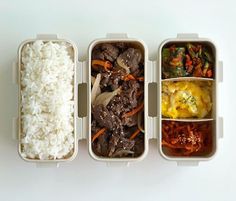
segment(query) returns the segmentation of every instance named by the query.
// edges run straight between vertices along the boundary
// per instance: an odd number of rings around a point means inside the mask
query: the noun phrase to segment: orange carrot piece
[[[125,81],[134,80],[135,80],[135,77],[131,74],[129,74],[125,76],[124,79]]]
[[[96,60],[92,60],[92,67],[95,69],[97,69],[98,66],[102,66],[107,72],[112,66],[112,64],[108,61]]]
[[[104,128],[100,129],[94,136],[93,134],[92,141],[93,143],[94,141],[95,140],[107,130],[107,128]]]
[[[144,82],[144,77],[138,77],[137,80],[142,82],[143,80]]]
[[[126,113],[122,116],[125,117],[129,117],[134,115],[140,111],[144,106],[144,103],[143,103],[137,107],[129,112]]]
[[[143,94],[145,92],[141,91],[138,91],[136,95],[137,98]]]
[[[130,137],[129,139],[132,140],[141,132],[140,129],[137,129]]]

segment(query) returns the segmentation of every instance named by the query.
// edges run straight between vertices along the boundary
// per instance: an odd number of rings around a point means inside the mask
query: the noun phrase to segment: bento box
[[[209,160],[216,154],[218,138],[223,134],[223,118],[218,116],[217,107],[218,85],[222,80],[222,62],[218,61],[217,49],[213,42],[207,39],[200,38],[195,34],[180,34],[174,39],[168,39],[161,44],[156,61],[148,61],[148,48],[142,40],[129,38],[126,34],[107,34],[106,38],[94,40],[88,48],[88,60],[82,62],[78,61],[78,51],[76,45],[71,40],[58,39],[56,35],[40,35],[35,39],[26,41],[21,44],[18,51],[18,60],[13,69],[14,77],[18,85],[19,93],[19,108],[18,117],[13,120],[13,131],[19,141],[18,151],[21,158],[29,162],[34,162],[40,165],[50,165],[73,160],[78,152],[78,141],[86,138],[88,146],[88,152],[93,159],[111,164],[126,164],[139,161],[145,158],[148,152],[149,139],[157,139],[159,152],[167,160],[176,161],[180,165],[196,165],[200,161]],[[190,101],[188,96],[184,101],[185,106],[176,106],[174,114],[171,108],[164,109],[163,101],[171,97],[171,101],[177,101],[175,95],[171,94],[173,88],[181,90],[173,93],[183,94],[182,87],[187,91],[185,95],[190,93],[194,94]],[[188,103],[196,100],[195,109],[186,109]],[[186,142],[178,141],[176,135],[184,135]],[[203,147],[210,141],[210,149],[202,152]],[[201,59],[202,70],[194,64]],[[166,95],[165,89],[171,90],[170,94]],[[183,117],[177,113],[180,107]],[[186,68],[186,74],[179,74]],[[193,141],[189,140],[193,137],[199,136]],[[56,66],[53,70],[49,66]]]

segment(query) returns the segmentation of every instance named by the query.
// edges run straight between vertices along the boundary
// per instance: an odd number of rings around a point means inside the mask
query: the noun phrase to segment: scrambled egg
[[[166,117],[175,118],[189,118],[194,117],[201,118],[206,117],[211,110],[212,106],[211,97],[211,82],[207,81],[179,81],[175,82],[167,81],[163,81],[162,84],[162,115]]]

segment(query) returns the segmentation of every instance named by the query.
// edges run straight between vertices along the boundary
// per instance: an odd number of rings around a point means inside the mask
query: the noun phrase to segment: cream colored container
[[[223,81],[223,77],[222,62],[218,61],[217,49],[215,45],[211,40],[203,38],[199,38],[197,34],[179,34],[176,38],[167,40],[163,42],[159,48],[158,62],[159,64],[159,75],[158,82],[160,83],[158,86],[159,95],[158,98],[159,102],[158,107],[158,116],[160,117],[159,124],[159,136],[158,143],[159,149],[161,154],[165,159],[173,161],[177,161],[178,165],[197,165],[200,161],[204,161],[209,160],[214,157],[217,150],[218,139],[223,136],[223,118],[218,116],[218,84]],[[209,118],[197,119],[174,119],[162,118],[161,109],[161,99],[162,95],[161,93],[162,87],[162,83],[167,81],[208,81],[212,82],[212,94],[211,94],[213,102],[213,106],[211,115]],[[186,43],[188,42],[199,42],[206,45],[212,49],[215,60],[214,62],[215,66],[213,66],[215,74],[213,78],[208,78],[190,77],[183,77],[166,79],[162,79],[162,49],[166,44],[171,43],[176,43],[174,44],[182,43]],[[189,122],[200,122],[204,123],[209,121],[213,123],[213,131],[212,135],[213,147],[211,153],[205,155],[199,156],[180,157],[178,156],[169,156],[165,152],[163,148],[161,143],[162,137],[162,120],[172,121]]]
[[[205,161],[210,159],[216,154],[218,139],[223,137],[223,118],[218,116],[218,85],[223,79],[222,62],[218,61],[217,49],[213,42],[207,39],[199,38],[197,34],[178,34],[177,38],[165,40],[160,46],[157,61],[152,61],[148,60],[148,51],[147,47],[143,41],[136,39],[128,38],[127,34],[107,34],[106,38],[98,39],[91,43],[88,49],[88,60],[81,62],[77,61],[77,48],[73,43],[67,40],[58,39],[56,35],[39,35],[36,39],[23,42],[19,48],[18,57],[18,63],[13,65],[13,81],[18,84],[18,88],[20,92],[20,73],[19,75],[20,67],[21,49],[24,44],[37,40],[50,41],[67,41],[72,45],[74,52],[75,71],[74,80],[75,108],[74,115],[75,147],[73,156],[67,159],[59,160],[31,160],[23,158],[24,160],[35,163],[40,166],[44,166],[57,165],[62,162],[73,160],[78,152],[78,140],[87,139],[88,147],[88,151],[91,157],[97,161],[105,162],[109,165],[127,165],[131,162],[138,162],[145,158],[148,152],[149,139],[157,139],[159,152],[166,159],[172,161],[176,161],[178,165],[197,165],[201,161]],[[100,43],[113,43],[115,42],[127,42],[139,47],[143,50],[144,58],[144,76],[145,80],[144,87],[144,123],[145,129],[144,152],[140,157],[134,158],[106,158],[97,156],[92,150],[91,133],[91,61],[92,51],[95,46]],[[215,78],[211,80],[213,83],[213,89],[212,93],[213,101],[213,110],[211,118],[196,120],[186,120],[176,119],[179,121],[215,121],[213,138],[214,144],[214,149],[211,155],[202,157],[168,157],[163,151],[161,143],[162,134],[161,133],[162,128],[161,123],[163,119],[161,113],[161,84],[163,81],[161,78],[161,51],[164,45],[170,42],[200,42],[207,43],[214,49],[215,59]],[[20,114],[20,108],[19,111],[19,116],[13,120],[13,137],[19,139],[19,145],[18,149],[21,157],[20,140]],[[205,78],[173,78],[172,81],[177,80],[208,80]],[[78,86],[81,84],[85,84],[81,93],[78,93]],[[79,108],[84,112],[83,116],[79,115]],[[19,107],[20,105],[20,96],[19,98]],[[83,107],[86,105],[87,108]]]
[[[18,85],[18,117],[14,119],[14,123],[13,130],[15,137],[19,140],[18,147],[18,152],[21,158],[26,161],[29,162],[35,162],[37,165],[42,166],[57,166],[60,164],[59,163],[73,160],[76,156],[78,151],[78,140],[79,136],[76,135],[80,134],[82,136],[81,132],[82,131],[77,128],[82,128],[82,118],[78,118],[78,93],[77,95],[78,89],[78,84],[82,81],[81,72],[79,72],[81,68],[77,69],[78,67],[78,51],[76,45],[71,41],[63,39],[58,39],[56,35],[38,35],[36,39],[28,40],[24,41],[19,47],[18,54],[18,59],[17,63],[14,64],[13,69],[15,73],[14,74],[14,79]],[[70,48],[70,51],[71,55],[74,65],[74,70],[73,83],[74,87],[73,91],[74,99],[73,97],[74,107],[74,112],[73,116],[74,122],[73,121],[74,127],[74,144],[73,153],[72,153],[67,157],[63,159],[54,159],[50,160],[50,159],[46,160],[32,159],[26,158],[22,155],[21,134],[21,124],[22,126],[21,117],[21,82],[20,84],[21,76],[21,58],[22,48],[27,44],[33,43],[33,42],[37,40],[42,40],[43,42],[47,42],[49,41],[57,43],[58,42],[64,42],[68,44]]]
[[[122,162],[124,163],[129,162],[133,162],[142,160],[147,155],[148,149],[148,135],[149,131],[148,126],[148,85],[149,81],[148,76],[149,76],[148,65],[148,51],[146,46],[144,42],[140,40],[136,39],[128,38],[126,34],[108,34],[107,37],[108,38],[98,39],[92,42],[89,47],[88,54],[88,63],[89,61],[88,68],[88,101],[89,99],[88,107],[89,121],[88,119],[89,124],[88,131],[89,135],[88,136],[88,142],[89,152],[90,154],[95,160],[107,162]],[[144,150],[143,154],[139,157],[135,158],[126,158],[128,157],[120,158],[116,158],[100,157],[95,154],[94,153],[92,149],[91,134],[91,80],[91,65],[92,51],[94,47],[98,44],[105,43],[114,43],[117,42],[122,42],[127,43],[135,47],[136,47],[142,51],[144,56],[144,77],[145,81],[144,86],[144,125],[145,129],[144,144]]]

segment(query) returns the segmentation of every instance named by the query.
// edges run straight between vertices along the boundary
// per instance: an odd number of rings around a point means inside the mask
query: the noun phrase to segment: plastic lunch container
[[[38,166],[58,166],[60,163],[73,160],[76,156],[78,151],[78,141],[86,138],[88,145],[88,151],[91,157],[96,160],[105,162],[110,165],[126,165],[132,162],[136,162],[144,159],[148,152],[148,147],[149,139],[156,139],[158,143],[158,149],[163,158],[172,161],[176,161],[178,165],[198,165],[199,162],[211,159],[216,154],[218,139],[223,137],[223,118],[218,116],[218,84],[223,81],[223,63],[218,60],[217,49],[214,43],[208,39],[203,38],[199,38],[197,34],[178,34],[177,38],[165,40],[160,46],[158,53],[157,60],[153,61],[148,60],[148,49],[144,42],[140,40],[130,38],[125,34],[119,34],[114,33],[110,34],[107,34],[106,38],[96,40],[91,43],[88,49],[88,61],[78,61],[78,51],[76,45],[71,41],[62,39],[58,39],[57,35],[37,35],[36,39],[28,40],[24,41],[19,47],[18,54],[18,61],[13,63],[13,82],[17,84],[19,96],[18,103],[18,117],[13,118],[13,138],[18,140],[18,150],[20,157],[29,162],[34,162]],[[75,63],[74,76],[74,139],[75,137],[74,150],[72,156],[66,159],[47,160],[29,159],[24,158],[21,153],[21,130],[20,93],[21,89],[20,78],[20,68],[22,47],[26,44],[36,40],[51,41],[55,42],[63,41],[71,44],[74,63]],[[91,65],[92,51],[95,46],[100,43],[112,43],[114,42],[128,42],[138,47],[143,51],[144,55],[144,125],[145,129],[144,144],[144,152],[139,158],[102,158],[93,153],[91,138],[91,84]],[[171,157],[165,154],[161,144],[162,134],[162,120],[169,120],[162,118],[161,112],[161,89],[162,83],[167,80],[162,80],[161,76],[162,52],[162,48],[167,44],[172,42],[174,43],[195,42],[199,42],[207,45],[212,48],[215,60],[214,62],[215,66],[214,67],[215,71],[213,79],[201,78],[174,78],[168,79],[168,81],[195,80],[209,80],[213,83],[212,94],[213,105],[211,117],[207,119],[178,119],[176,121],[191,122],[201,121],[204,122],[209,121],[213,122],[213,132],[212,136],[213,144],[213,149],[211,153],[205,156],[197,157]],[[176,119],[168,119],[172,121]]]

